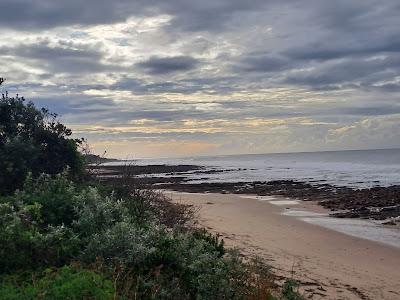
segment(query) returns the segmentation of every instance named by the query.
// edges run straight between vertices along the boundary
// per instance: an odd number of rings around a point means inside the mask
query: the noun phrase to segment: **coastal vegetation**
[[[281,291],[277,289],[270,268],[257,258],[242,257],[237,250],[228,249],[218,235],[214,235],[197,226],[194,207],[173,203],[161,193],[138,187],[133,182],[109,185],[99,182],[85,171],[85,160],[79,149],[83,140],[73,138],[71,131],[58,120],[57,116],[44,109],[39,109],[21,97],[4,94],[0,103],[0,299],[264,299],[301,299],[295,288],[296,284],[289,280]]]
[[[68,167],[69,171],[69,175],[76,179],[82,178],[83,173],[83,158],[77,150],[82,140],[70,138],[73,132],[57,120],[57,114],[51,113],[45,108],[37,109],[32,102],[26,102],[24,98],[19,96],[11,97],[6,93],[2,95],[0,103],[0,171],[0,195],[11,193],[16,189],[21,187],[26,177],[29,172],[36,176],[42,173],[51,174],[58,174]],[[2,78],[0,85],[4,80]]]

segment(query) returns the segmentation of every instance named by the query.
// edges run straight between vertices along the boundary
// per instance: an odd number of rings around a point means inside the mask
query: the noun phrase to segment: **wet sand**
[[[253,195],[249,197],[229,194],[197,194],[166,192],[177,202],[196,205],[200,207],[199,214],[200,223],[211,231],[221,233],[227,245],[241,248],[245,254],[256,254],[269,261],[276,274],[283,277],[293,277],[302,283],[302,292],[308,297],[312,295],[312,299],[400,299],[400,248],[342,233],[311,222],[302,221],[301,218],[309,218],[323,216],[327,214],[326,210],[310,202],[299,201],[295,202],[277,197],[263,201],[257,200]],[[278,202],[282,200],[287,202]]]

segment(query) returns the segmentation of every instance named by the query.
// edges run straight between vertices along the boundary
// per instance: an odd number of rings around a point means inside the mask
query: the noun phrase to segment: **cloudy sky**
[[[60,114],[63,121],[79,136],[87,138],[97,154],[107,150],[110,157],[152,157],[356,149],[400,147],[400,0],[340,0],[332,1],[310,0],[167,0],[67,0],[0,0],[0,76],[8,78],[3,90],[21,95]]]

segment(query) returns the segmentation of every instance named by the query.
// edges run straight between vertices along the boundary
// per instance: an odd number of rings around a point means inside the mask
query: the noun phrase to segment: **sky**
[[[85,137],[96,154],[107,150],[107,157],[125,158],[166,157],[353,149],[400,148],[400,0],[339,0],[333,1],[299,0],[114,0],[67,0],[0,0],[0,76],[8,78],[1,90],[20,95],[59,114],[62,121],[74,131],[75,137]]]

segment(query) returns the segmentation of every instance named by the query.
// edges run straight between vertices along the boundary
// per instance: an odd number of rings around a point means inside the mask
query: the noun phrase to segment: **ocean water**
[[[340,186],[347,186],[359,188],[364,187],[400,185],[400,149],[390,149],[386,150],[364,150],[317,152],[277,154],[238,155],[224,156],[192,157],[177,159],[141,159],[128,162],[139,165],[160,164],[176,165],[183,164],[189,164],[205,166],[207,170],[225,170],[227,171],[210,174],[198,174],[194,171],[184,175],[189,177],[192,182],[227,182],[250,181],[265,181],[285,179],[291,179],[319,184],[324,183]],[[340,219],[332,218],[325,214],[296,209],[299,201],[291,199],[282,199],[270,196],[263,197],[259,196],[241,196],[255,199],[259,201],[266,201],[271,204],[291,208],[283,210],[283,214],[292,217],[297,218],[305,222],[328,228],[345,234],[389,245],[400,249],[400,228],[386,228],[376,221],[353,219]],[[172,174],[158,174],[162,176],[177,176]],[[112,164],[121,164],[117,162]]]
[[[190,164],[206,166],[208,170],[217,170],[222,169],[227,171],[213,174],[202,174],[190,173],[189,177],[192,182],[227,182],[250,181],[265,181],[285,179],[291,179],[315,183],[326,183],[339,186],[364,187],[381,186],[400,185],[400,149],[388,149],[384,150],[361,150],[293,153],[277,154],[258,154],[200,157],[192,157],[177,159],[138,159],[130,162],[140,165],[153,164],[169,164],[173,165],[184,164]]]
[[[304,222],[313,224],[356,237],[373,241],[395,247],[400,249],[400,231],[398,227],[389,228],[381,225],[381,221],[354,219],[333,218],[329,216],[329,212],[316,212],[308,211],[298,207],[301,201],[292,200],[288,198],[273,196],[252,196],[247,195],[239,197],[253,199],[259,201],[263,201],[273,205],[284,206],[285,208],[280,214],[298,219]]]
[[[249,198],[254,200],[267,202],[273,205],[283,206],[286,208],[280,213],[283,215],[296,218],[302,221],[327,228],[336,231],[352,236],[360,238],[374,241],[392,246],[400,249],[400,232],[399,228],[390,228],[381,226],[380,221],[366,220],[349,218],[347,219],[330,217],[328,212],[325,213],[308,211],[298,207],[300,201],[291,200],[287,198],[272,196],[240,196],[243,198]]]

